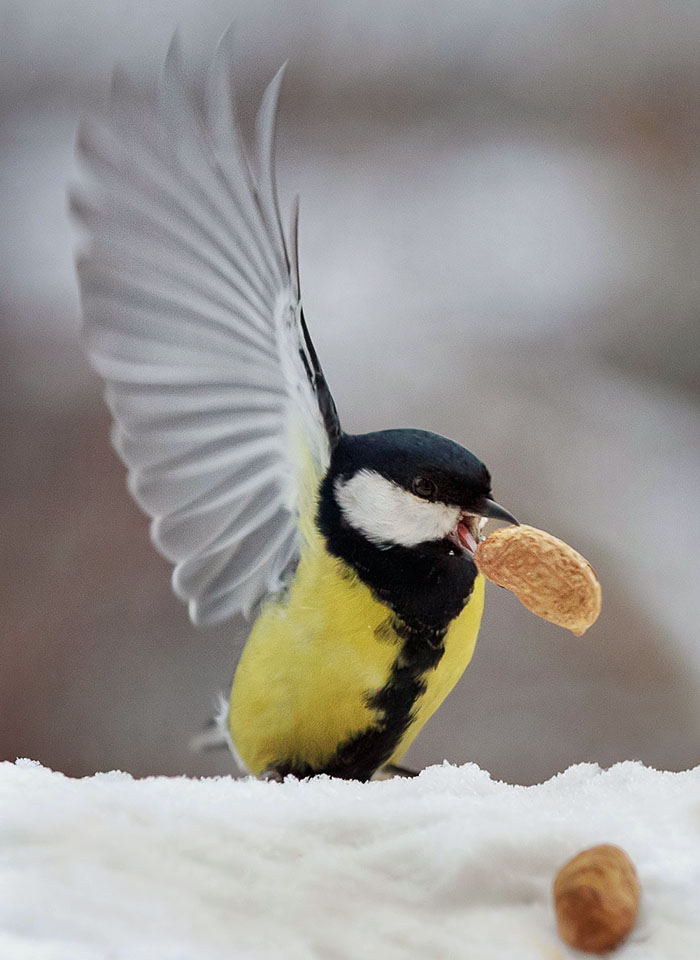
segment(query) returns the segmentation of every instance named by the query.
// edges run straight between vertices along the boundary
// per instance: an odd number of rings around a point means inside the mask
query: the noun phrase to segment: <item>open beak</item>
[[[486,519],[497,519],[517,525],[518,521],[504,508],[494,501],[488,498],[484,498],[471,507],[469,512],[462,515],[456,529],[450,538],[459,546],[472,555],[475,553],[479,541],[482,537],[481,531]]]
[[[475,515],[490,519],[498,519],[516,525],[520,525],[515,517],[503,507],[494,501],[488,498],[484,498],[476,504],[472,511]]]

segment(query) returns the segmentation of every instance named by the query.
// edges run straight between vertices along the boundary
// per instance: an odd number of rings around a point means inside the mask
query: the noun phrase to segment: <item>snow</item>
[[[683,773],[659,772],[630,761],[604,771],[594,764],[580,764],[535,787],[498,783],[476,765],[428,767],[418,778],[365,784],[320,778],[279,784],[252,780],[165,778],[136,779],[117,771],[75,781],[27,760],[0,764],[0,956],[5,960],[213,960],[220,958],[479,958],[564,958],[580,956],[557,939],[550,887],[558,868],[579,850],[602,841],[622,845],[636,865],[644,891],[636,930],[615,955],[626,960],[692,958],[700,956],[700,924],[696,907],[700,885],[700,767]]]

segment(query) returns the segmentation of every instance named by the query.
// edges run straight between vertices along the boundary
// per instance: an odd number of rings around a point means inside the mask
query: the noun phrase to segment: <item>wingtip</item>
[[[227,26],[220,35],[215,47],[215,57],[222,53],[227,52],[232,53],[237,39],[237,33],[238,25],[237,20],[233,19]]]
[[[286,73],[289,63],[289,58],[287,58],[281,64],[273,78],[273,82],[276,81],[279,83],[281,83]]]
[[[276,121],[279,95],[282,83],[284,79],[289,62],[288,58],[280,66],[266,86],[261,103],[261,112],[268,103],[272,111]]]
[[[170,581],[172,591],[176,597],[187,605],[189,619],[195,627],[200,627],[202,624],[199,613],[199,603],[197,598],[192,598],[184,588],[180,581],[180,575],[183,564],[178,562],[173,569],[171,574]],[[160,550],[156,543],[156,549]]]
[[[166,51],[160,76],[161,85],[167,85],[172,81],[182,82],[184,63],[183,51],[180,28],[178,24],[174,29]]]
[[[176,24],[173,30],[168,46],[166,54],[166,62],[169,58],[176,59],[182,56],[182,37],[180,25]]]
[[[190,599],[187,605],[188,607],[188,614],[191,622],[196,628],[200,628],[204,625],[200,616],[199,605],[198,601],[194,599]],[[173,590],[178,597],[185,600],[187,599],[180,590],[176,589],[175,570],[171,581]]]

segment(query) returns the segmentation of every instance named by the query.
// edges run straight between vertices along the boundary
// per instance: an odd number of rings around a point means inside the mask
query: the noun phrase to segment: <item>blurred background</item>
[[[67,214],[65,190],[76,177],[72,146],[78,115],[102,109],[115,62],[146,84],[156,75],[176,23],[193,76],[200,77],[218,36],[233,17],[240,21],[239,100],[250,110],[280,62],[290,59],[281,105],[278,166],[283,198],[302,191],[301,262],[306,314],[347,430],[423,426],[461,441],[489,464],[497,498],[520,518],[566,539],[590,559],[603,585],[604,607],[598,624],[580,640],[532,616],[507,592],[490,586],[480,640],[470,669],[411,750],[411,764],[475,760],[497,777],[524,784],[544,779],[575,761],[636,759],[675,770],[700,763],[700,6],[678,0],[438,0],[415,2],[132,0],[3,0],[0,4],[0,569],[0,759],[27,755],[75,776],[118,767],[138,775],[231,773],[227,754],[193,755],[186,744],[211,714],[218,691],[227,692],[242,636],[240,623],[199,634],[169,589],[169,567],[151,549],[146,522],[126,493],[124,471],[111,450],[101,388],[81,353],[73,256],[78,238]]]

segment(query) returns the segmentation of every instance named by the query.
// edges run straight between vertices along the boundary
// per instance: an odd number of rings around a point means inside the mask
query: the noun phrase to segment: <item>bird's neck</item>
[[[477,574],[476,566],[468,555],[455,553],[454,547],[448,541],[434,541],[409,548],[398,545],[382,548],[370,542],[346,523],[332,493],[330,478],[326,478],[321,487],[317,523],[329,552],[344,561],[385,606],[390,607],[411,635],[441,637],[454,618],[459,615],[472,592]]]

